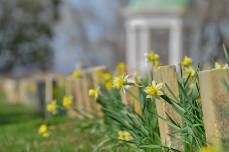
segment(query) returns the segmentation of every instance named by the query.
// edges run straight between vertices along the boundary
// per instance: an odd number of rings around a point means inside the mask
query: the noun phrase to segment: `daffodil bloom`
[[[49,130],[47,125],[46,124],[42,124],[39,128],[38,130],[38,134],[44,137],[48,137],[49,135]]]
[[[110,73],[106,72],[108,73],[104,73],[104,77],[105,81],[107,81],[111,80],[112,77]]]
[[[105,87],[107,90],[111,90],[113,87],[113,81],[109,81],[105,83]]]
[[[189,77],[194,77],[196,73],[196,72],[192,67],[188,67],[184,69],[185,71],[185,73],[186,77],[191,76]]]
[[[155,53],[151,52],[152,53],[146,53],[145,56],[148,62],[150,62],[154,63],[154,62],[159,60],[159,55]]]
[[[162,95],[163,95],[162,89],[163,83],[155,84],[157,83],[153,80],[151,85],[146,87],[144,91],[148,94],[147,95],[146,98],[150,98],[155,97]]]
[[[62,103],[63,107],[67,109],[71,108],[73,103],[73,96],[65,96]]]
[[[118,139],[124,141],[130,141],[134,138],[132,136],[129,132],[125,131],[119,131],[118,134]]]
[[[126,75],[127,73],[126,64],[122,63],[119,63],[116,68],[118,73],[118,75],[122,76],[120,75]]]
[[[81,76],[82,76],[80,71],[74,71],[72,74],[72,78],[76,80],[81,78]]]
[[[116,77],[114,78],[113,83],[113,87],[119,89],[120,90],[124,88],[125,86],[126,84],[127,86],[128,80],[127,82],[128,76],[129,75],[123,76],[125,75],[118,77]]]
[[[96,99],[99,95],[99,88],[98,87],[94,89],[90,89],[89,91],[89,95],[90,97],[94,97]]]
[[[182,61],[182,65],[186,67],[192,64],[192,59],[189,57],[185,56],[183,60]]]
[[[126,70],[126,64],[124,63],[120,63],[117,65],[117,69],[122,71]]]
[[[229,67],[229,65],[227,64],[221,64],[217,62],[215,62],[215,68],[218,69],[228,69]]]
[[[47,105],[47,111],[53,114],[56,114],[57,112],[57,104],[55,100],[52,101],[52,102]]]
[[[206,148],[202,148],[200,152],[218,152],[215,148],[211,147],[204,147]]]
[[[151,52],[152,53],[147,53],[143,55],[146,57],[146,61],[150,63],[152,63],[153,66],[156,67],[160,66],[160,59],[159,61],[160,56],[158,54]]]

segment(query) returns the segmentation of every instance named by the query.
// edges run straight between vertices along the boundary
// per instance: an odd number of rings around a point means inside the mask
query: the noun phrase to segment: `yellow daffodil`
[[[118,139],[124,141],[130,141],[134,138],[132,136],[129,132],[125,131],[119,131],[118,134]]]
[[[157,54],[153,52],[149,52],[151,53],[147,53],[143,55],[146,57],[146,61],[150,63],[152,63],[153,66],[156,67],[160,66],[160,59],[159,61],[160,56]]]
[[[47,111],[53,114],[56,114],[57,112],[57,104],[55,100],[52,101],[52,102],[47,105]]]
[[[113,81],[113,87],[119,89],[119,90],[123,89],[126,84],[127,86],[127,83],[128,75],[126,76],[115,77]]]
[[[106,72],[107,73],[104,73],[103,77],[104,75],[104,80],[107,81],[111,80],[112,77],[110,73]]]
[[[90,97],[94,97],[96,99],[99,95],[99,88],[98,87],[94,89],[90,89],[89,91],[89,95]]]
[[[117,69],[122,71],[126,70],[126,64],[121,62],[121,64],[120,62],[117,66]]]
[[[217,62],[215,62],[215,69],[228,69],[229,67],[229,65],[227,64],[221,64]]]
[[[153,80],[151,85],[146,87],[144,91],[148,94],[147,95],[146,98],[150,98],[159,96],[163,94],[161,90],[162,90],[163,83],[162,85],[162,83],[156,84],[155,80],[154,82]]]
[[[145,56],[148,62],[150,62],[154,63],[154,62],[159,60],[159,55],[155,53],[151,52],[152,53],[146,53]]]
[[[62,103],[63,107],[67,109],[71,108],[73,103],[73,96],[65,96]]]
[[[218,152],[215,148],[211,147],[204,147],[206,148],[202,148],[200,152]]]
[[[38,130],[38,134],[44,137],[48,137],[49,135],[49,130],[47,125],[46,124],[42,124],[39,128]]]
[[[122,76],[120,75],[126,75],[127,73],[126,64],[122,63],[119,63],[116,68],[118,73],[118,75]]]
[[[81,76],[82,76],[80,71],[74,71],[72,74],[72,78],[76,80],[81,78]]]
[[[185,73],[186,77],[191,76],[189,77],[194,77],[196,73],[196,72],[192,67],[188,67],[184,69],[185,71]]]
[[[113,81],[109,81],[105,83],[105,87],[107,90],[111,90],[113,87]]]
[[[189,57],[185,56],[184,59],[183,59],[181,64],[185,67],[190,66],[192,63],[192,59]]]

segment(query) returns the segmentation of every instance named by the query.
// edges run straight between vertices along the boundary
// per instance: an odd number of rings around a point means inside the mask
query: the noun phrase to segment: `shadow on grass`
[[[40,116],[36,114],[32,113],[34,114],[28,113],[20,113],[14,112],[16,113],[8,113],[0,114],[0,125],[5,125],[15,123],[19,123],[32,120],[30,119],[35,119],[40,118]]]
[[[41,118],[41,116],[39,116],[34,107],[31,107],[20,104],[11,104],[5,100],[4,95],[3,97],[0,93],[0,126],[15,123],[25,122],[39,118]]]

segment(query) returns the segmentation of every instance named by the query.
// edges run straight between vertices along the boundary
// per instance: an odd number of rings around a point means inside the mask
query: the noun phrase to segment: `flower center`
[[[158,90],[154,87],[149,87],[148,92],[149,95],[152,96],[157,96],[158,92]]]

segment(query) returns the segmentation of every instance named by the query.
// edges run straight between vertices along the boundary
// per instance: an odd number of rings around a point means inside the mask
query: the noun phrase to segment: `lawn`
[[[54,118],[49,118],[48,122],[51,132],[49,137],[45,138],[38,135],[37,131],[40,125],[44,122],[44,118],[37,115],[34,109],[21,105],[10,105],[5,102],[4,98],[1,97],[0,104],[0,151],[3,152],[82,152],[88,152],[93,151],[94,148],[103,134],[101,129],[97,129],[99,122],[94,120],[85,120],[73,119],[67,118],[63,116],[58,116]]]

